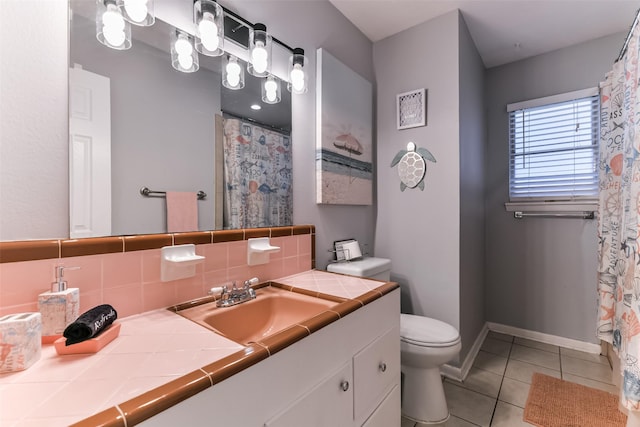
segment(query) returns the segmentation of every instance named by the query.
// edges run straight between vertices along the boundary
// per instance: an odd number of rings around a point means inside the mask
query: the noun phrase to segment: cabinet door
[[[399,325],[389,330],[355,355],[354,360],[354,383],[355,387],[354,408],[354,420],[359,421],[368,417],[379,404],[392,387],[400,382],[400,348]]]
[[[352,425],[353,391],[352,364],[350,360],[336,372],[318,384],[279,414],[264,424],[265,427],[332,427]]]
[[[361,427],[385,427],[400,426],[401,422],[400,397],[400,386],[396,385],[389,393],[367,421]]]

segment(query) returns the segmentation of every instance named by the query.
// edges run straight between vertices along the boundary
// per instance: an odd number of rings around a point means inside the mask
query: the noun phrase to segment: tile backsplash
[[[314,265],[315,228],[311,225],[273,228],[127,237],[112,237],[74,240],[29,242],[0,242],[0,315],[37,311],[37,299],[39,294],[48,290],[55,277],[54,268],[59,265],[80,267],[80,269],[65,271],[65,278],[70,288],[80,288],[80,313],[100,304],[109,303],[116,309],[120,318],[155,309],[166,307],[206,295],[210,288],[234,281],[243,281],[256,276],[262,282],[312,269]],[[172,242],[176,244],[196,243],[196,254],[205,256],[205,262],[196,266],[196,275],[190,278],[167,282],[160,281],[160,247]],[[282,248],[279,252],[271,254],[268,265],[247,266],[247,238],[271,236],[271,244]]]

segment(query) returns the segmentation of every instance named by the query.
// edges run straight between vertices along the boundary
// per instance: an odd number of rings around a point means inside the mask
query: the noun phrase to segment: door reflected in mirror
[[[139,193],[142,186],[154,191],[204,192],[208,196],[197,201],[198,230],[292,225],[291,174],[291,99],[284,83],[281,103],[271,105],[261,101],[261,81],[245,72],[245,87],[241,90],[229,90],[221,85],[221,57],[200,56],[200,69],[193,73],[183,73],[172,69],[169,50],[171,26],[158,19],[152,27],[132,27],[132,48],[124,51],[109,49],[98,42],[95,35],[95,10],[87,11],[87,1],[72,1],[72,17],[70,29],[70,181],[72,237],[167,233],[166,200],[162,197],[145,197]],[[260,105],[261,110],[250,110],[252,104]],[[94,123],[87,129],[87,116]]]

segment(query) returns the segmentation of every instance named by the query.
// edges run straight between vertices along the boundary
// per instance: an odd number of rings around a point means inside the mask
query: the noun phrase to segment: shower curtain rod
[[[629,43],[634,30],[638,23],[640,11],[640,9],[639,8],[636,12],[634,20],[630,28],[626,37],[622,48],[615,62],[617,62],[622,59],[622,58],[626,52]]]

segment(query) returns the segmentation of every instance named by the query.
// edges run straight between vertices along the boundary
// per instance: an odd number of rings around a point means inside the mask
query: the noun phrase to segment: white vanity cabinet
[[[397,412],[396,422],[400,421],[400,397],[389,392],[395,387],[399,389],[397,384],[400,373],[399,328],[393,327],[358,352],[336,373],[323,380],[273,419],[265,423],[265,427],[296,427],[300,426],[311,427],[365,425],[369,427],[388,427],[396,425],[387,423],[388,418],[393,417],[390,413]]]
[[[399,336],[400,312],[399,307],[400,289],[395,290],[334,322],[250,367],[141,423],[146,426],[184,426],[257,427],[400,427],[400,340]]]

